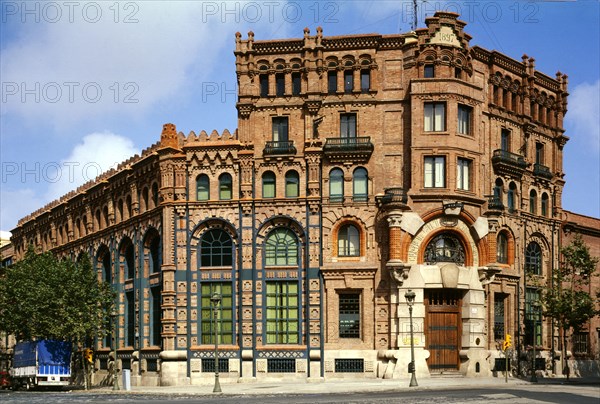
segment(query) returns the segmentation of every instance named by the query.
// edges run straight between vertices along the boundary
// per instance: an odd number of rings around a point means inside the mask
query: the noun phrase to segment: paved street
[[[302,403],[318,404],[335,403],[376,404],[407,403],[425,404],[448,403],[490,404],[490,402],[503,404],[548,403],[589,403],[597,404],[600,400],[600,385],[596,380],[568,383],[554,380],[533,384],[519,380],[512,380],[507,384],[498,379],[448,379],[427,380],[418,387],[410,388],[386,381],[372,382],[341,382],[278,384],[272,383],[224,384],[222,394],[212,394],[212,386],[187,386],[152,388],[137,387],[128,392],[114,392],[106,388],[87,391],[80,390],[59,392],[45,391],[30,392],[26,391],[0,393],[0,403],[30,403],[34,404],[69,403],[105,403],[109,402],[126,403],[165,403],[176,402],[180,403],[251,404]]]

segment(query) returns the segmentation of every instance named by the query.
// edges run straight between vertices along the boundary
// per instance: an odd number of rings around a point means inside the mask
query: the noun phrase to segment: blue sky
[[[236,128],[235,90],[235,32],[239,30],[246,39],[248,31],[254,31],[256,40],[302,37],[304,27],[309,27],[313,35],[321,25],[325,36],[366,33],[394,34],[410,31],[413,17],[411,0],[301,1],[13,1],[0,0],[2,16],[0,27],[0,78],[2,86],[0,133],[0,230],[12,230],[19,219],[159,140],[163,123],[172,122],[184,133]],[[597,0],[571,1],[475,1],[419,1],[418,26],[423,27],[424,18],[442,9],[459,13],[473,39],[470,44],[500,51],[519,61],[524,53],[535,58],[538,70],[552,77],[559,71],[568,75],[570,96],[565,127],[570,140],[565,147],[564,167],[566,184],[562,200],[564,209],[600,218],[600,105],[600,6]]]

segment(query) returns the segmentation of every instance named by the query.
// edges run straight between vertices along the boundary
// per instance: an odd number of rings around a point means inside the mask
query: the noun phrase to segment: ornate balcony
[[[402,188],[398,187],[392,188],[386,188],[384,195],[378,195],[376,198],[376,202],[379,207],[384,207],[388,208],[396,206],[401,207],[405,207],[408,201],[408,195],[406,190]]]
[[[368,161],[374,149],[374,146],[369,137],[337,137],[335,138],[327,138],[323,150],[326,156],[333,162],[344,162],[348,161],[359,162],[364,162]]]
[[[265,155],[295,155],[297,151],[293,141],[267,141],[263,153]]]
[[[549,168],[543,165],[535,163],[533,168],[533,172],[534,176],[541,177],[550,180],[553,178],[553,174],[551,172]]]
[[[495,195],[489,195],[487,196],[488,200],[488,210],[491,211],[503,211],[505,207],[504,206],[502,202],[501,198]]]
[[[522,176],[524,171],[530,164],[525,160],[523,156],[503,150],[499,149],[493,152],[492,159],[494,170],[497,174],[504,175],[510,175],[520,177]]]

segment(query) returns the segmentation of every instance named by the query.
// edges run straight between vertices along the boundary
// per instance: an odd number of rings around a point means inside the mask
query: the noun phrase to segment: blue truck
[[[71,373],[71,364],[72,344],[68,342],[51,340],[37,340],[17,343],[14,350],[12,367],[10,373],[12,380],[13,388],[25,387],[27,389],[32,389],[38,387],[61,387],[70,385]]]

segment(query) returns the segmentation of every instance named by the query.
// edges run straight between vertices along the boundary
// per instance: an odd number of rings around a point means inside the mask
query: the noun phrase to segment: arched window
[[[289,198],[299,197],[299,175],[296,171],[292,170],[286,173],[285,178],[285,196]]]
[[[351,93],[353,90],[354,85],[353,74],[353,70],[347,68],[344,72],[344,92],[347,93]]]
[[[158,206],[158,202],[159,196],[158,187],[157,183],[153,183],[152,186],[152,199],[153,205],[152,207],[154,208]]]
[[[233,245],[232,240],[228,233],[221,229],[213,229],[206,232],[202,237],[200,243],[200,264],[202,267],[225,266],[232,266],[233,260]]]
[[[525,253],[525,269],[526,273],[537,275],[542,275],[542,252],[541,248],[538,243],[534,242],[530,242],[527,247]]]
[[[124,220],[124,203],[122,199],[119,199],[118,203],[117,204],[117,222],[122,222],[120,221]]]
[[[358,167],[360,168],[355,169],[353,175],[353,201],[367,201],[368,193],[368,177],[366,168]]]
[[[210,199],[210,188],[209,177],[205,174],[200,174],[196,179],[197,201],[205,201]]]
[[[516,208],[515,209],[516,203],[516,185],[514,182],[510,182],[508,191],[507,195],[507,199],[508,209],[510,213],[514,212]]]
[[[549,197],[547,193],[543,193],[541,199],[541,215],[547,217],[549,214]]]
[[[135,276],[135,260],[134,247],[130,239],[126,238],[121,244],[120,253],[120,263],[124,270],[125,275],[127,279],[133,279]]]
[[[497,262],[499,263],[508,264],[508,238],[506,232],[500,232],[497,237]]]
[[[232,199],[232,179],[231,175],[227,173],[223,173],[219,178],[219,200],[228,200]]]
[[[102,228],[105,228],[109,226],[109,218],[108,207],[106,206],[105,205],[103,209],[102,224]]]
[[[344,187],[344,177],[343,172],[340,168],[335,168],[330,171],[329,180],[330,181],[329,188],[329,193],[330,201],[338,202],[343,201]]]
[[[262,177],[262,198],[274,198],[276,194],[276,178],[274,173],[270,171],[266,171]]]
[[[496,205],[503,205],[503,181],[499,178],[495,180],[495,185],[493,191],[494,201]]]
[[[532,214],[536,214],[537,212],[537,194],[535,190],[531,190],[530,192],[529,203],[529,212]]]
[[[465,253],[464,248],[460,240],[456,236],[451,233],[445,232],[435,237],[430,241],[425,250],[425,263],[432,264],[442,262],[452,262],[463,266],[465,262]]]
[[[341,227],[338,232],[338,256],[360,256],[360,233],[357,227],[351,224],[346,224]]]
[[[132,200],[131,195],[128,195],[126,199],[126,218],[124,219],[128,219],[132,217]]]
[[[161,268],[160,255],[160,237],[157,236],[152,238],[150,242],[149,249],[149,268],[151,273],[159,273]]]
[[[268,236],[265,243],[265,265],[298,265],[298,257],[299,249],[297,237],[290,229],[283,228],[279,228],[272,231]]]
[[[141,211],[143,212],[148,210],[149,208],[149,192],[148,187],[144,187],[142,191],[142,202]]]

